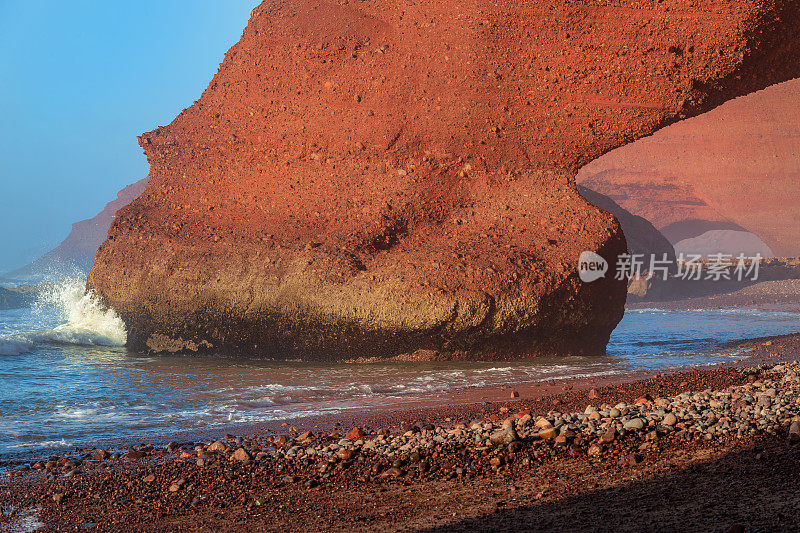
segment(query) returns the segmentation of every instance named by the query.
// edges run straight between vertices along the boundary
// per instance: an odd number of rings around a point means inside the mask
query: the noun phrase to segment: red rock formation
[[[108,203],[102,211],[92,218],[74,223],[68,236],[55,248],[26,266],[4,275],[4,277],[14,280],[39,281],[43,279],[54,278],[66,275],[84,274],[88,273],[92,265],[96,251],[106,238],[117,211],[132,201],[144,190],[148,179],[144,178],[126,187],[119,192],[116,199]]]
[[[665,128],[652,136],[616,150],[591,163],[579,173],[578,181],[589,188],[609,196],[626,209],[649,220],[674,243],[699,236],[710,230],[745,230],[756,234],[779,256],[800,256],[800,132],[800,80],[793,80],[729,102],[710,112]]]
[[[608,277],[585,285],[576,276],[578,254],[591,249],[612,258],[627,247],[617,222],[579,197],[573,179],[578,168],[605,152],[650,133],[680,117],[702,112],[725,100],[797,73],[797,2],[705,1],[698,5],[676,0],[594,4],[562,0],[539,2],[325,2],[309,0],[268,0],[255,9],[240,41],[228,51],[217,75],[199,100],[167,125],[139,138],[152,167],[146,192],[120,212],[94,263],[89,282],[127,321],[131,347],[156,350],[204,349],[319,358],[393,354],[418,349],[440,349],[492,357],[562,353],[601,353],[623,311],[625,285]]]

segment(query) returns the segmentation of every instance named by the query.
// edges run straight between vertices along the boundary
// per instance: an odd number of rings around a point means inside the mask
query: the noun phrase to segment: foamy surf
[[[54,310],[67,322],[50,329],[0,336],[0,355],[13,356],[22,354],[32,350],[39,344],[69,344],[87,346],[121,347],[125,345],[127,338],[127,331],[124,323],[114,310],[103,304],[93,291],[85,291],[85,281],[77,278],[71,278],[55,284],[41,293],[33,309],[41,314]]]

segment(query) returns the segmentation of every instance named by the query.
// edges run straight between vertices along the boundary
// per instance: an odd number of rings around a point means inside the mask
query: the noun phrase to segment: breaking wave
[[[94,292],[85,290],[85,281],[78,278],[72,278],[54,284],[40,293],[34,307],[35,312],[43,317],[55,311],[56,318],[66,322],[50,329],[44,329],[36,331],[0,336],[0,355],[18,355],[30,351],[38,344],[70,344],[74,345],[118,347],[126,345],[127,331],[124,323],[114,310],[104,305]]]

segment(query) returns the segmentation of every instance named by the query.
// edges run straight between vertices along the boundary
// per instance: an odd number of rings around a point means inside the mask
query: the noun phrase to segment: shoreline
[[[452,431],[467,431],[477,420],[492,427],[481,438],[488,438],[501,429],[504,420],[536,419],[554,412],[580,413],[590,404],[606,410],[625,401],[631,410],[691,391],[723,391],[732,388],[751,387],[771,371],[765,369],[798,359],[800,335],[794,334],[730,343],[738,348],[752,350],[739,361],[704,368],[589,379],[566,379],[525,386],[492,387],[442,399],[442,405],[406,406],[402,409],[332,415],[255,425],[234,435],[174,443],[167,450],[152,446],[134,448],[117,458],[90,450],[17,471],[0,483],[0,500],[4,495],[20,515],[34,504],[41,508],[40,519],[54,530],[85,522],[100,504],[109,523],[91,526],[96,530],[134,530],[211,530],[221,527],[220,519],[240,524],[242,529],[281,529],[276,524],[297,528],[305,511],[296,508],[294,518],[280,518],[289,504],[279,502],[286,493],[313,506],[326,519],[309,529],[325,529],[322,524],[348,529],[392,530],[388,517],[441,527],[453,519],[425,514],[413,519],[412,508],[393,509],[390,499],[377,506],[384,511],[366,518],[336,499],[344,493],[363,496],[388,493],[419,506],[444,484],[476,499],[479,489],[512,483],[521,493],[532,491],[544,472],[557,471],[571,488],[596,483],[596,468],[606,471],[672,468],[682,453],[689,463],[715,456],[725,459],[758,447],[782,450],[788,418],[776,419],[776,426],[768,431],[717,440],[697,439],[694,430],[679,437],[655,433],[652,441],[641,431],[622,429],[622,437],[601,446],[603,451],[596,453],[597,437],[570,437],[561,444],[542,437],[540,426],[520,428],[518,444],[490,445],[449,444]],[[419,471],[410,449],[373,454],[363,447],[381,433],[406,444],[432,436],[445,439],[422,453],[430,470]],[[456,512],[494,517],[518,505],[505,498],[489,512],[474,500]],[[563,494],[545,492],[528,494],[529,502],[561,501]],[[129,524],[128,505],[154,521],[146,526],[138,518]],[[359,429],[343,447],[332,447],[354,427]],[[248,471],[259,471],[258,489],[253,493]],[[232,482],[219,485],[206,475],[214,473]],[[130,490],[139,495],[137,500],[117,496]],[[649,446],[656,446],[659,454],[651,456]],[[511,389],[518,390],[520,398],[511,398]],[[240,447],[246,456],[234,459]],[[303,453],[315,445],[321,451]],[[354,448],[353,456],[339,450]],[[259,491],[273,496],[258,497]]]
[[[594,388],[620,386],[657,377],[688,372],[750,366],[769,360],[764,354],[748,353],[766,342],[788,343],[800,347],[800,332],[792,334],[760,337],[724,343],[711,351],[743,351],[741,358],[694,366],[690,365],[654,370],[641,369],[588,376],[562,376],[535,381],[512,382],[500,385],[482,385],[437,392],[415,393],[409,397],[374,398],[376,403],[339,408],[337,412],[308,415],[277,417],[273,420],[235,423],[208,428],[171,431],[155,431],[144,435],[113,437],[85,443],[69,443],[63,446],[0,453],[0,475],[23,464],[33,462],[47,455],[59,455],[101,447],[111,450],[124,449],[132,445],[164,446],[173,441],[183,442],[216,439],[228,434],[251,435],[262,433],[278,433],[291,426],[330,430],[348,424],[369,427],[401,423],[408,419],[440,420],[466,412],[481,413],[497,403],[512,406],[548,398],[569,401],[570,396]],[[305,411],[316,408],[312,403]],[[519,397],[511,397],[514,391]]]

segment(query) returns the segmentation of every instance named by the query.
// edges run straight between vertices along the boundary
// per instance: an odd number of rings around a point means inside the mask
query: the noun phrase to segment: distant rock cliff
[[[628,251],[633,254],[640,254],[648,257],[652,255],[661,260],[665,255],[670,262],[675,261],[675,250],[667,238],[663,235],[645,218],[630,213],[608,197],[580,185],[576,188],[582,196],[593,205],[615,216],[620,224],[626,239]]]
[[[106,241],[99,250],[88,281],[125,319],[132,348],[157,351],[200,350],[321,359],[361,356],[390,356],[419,349],[440,350],[462,357],[507,358],[542,354],[600,354],[623,313],[626,285],[610,276],[585,284],[577,276],[577,257],[588,249],[612,259],[628,248],[617,221],[579,196],[574,179],[577,169],[606,152],[682,118],[704,112],[729,99],[797,75],[800,67],[797,1],[622,1],[607,5],[563,0],[453,3],[448,1],[339,3],[308,0],[267,0],[255,9],[239,43],[232,47],[204,95],[170,124],[139,137],[152,168],[145,193],[119,212]]]
[[[780,256],[800,256],[800,110],[800,80],[793,80],[729,102],[703,115],[669,126],[650,137],[613,151],[586,166],[579,174],[578,181],[587,187],[608,196],[627,210],[652,222],[673,244],[703,236],[704,248],[715,247],[714,238],[723,249],[731,242],[743,249],[768,249]],[[768,246],[757,246],[747,241],[735,244],[734,233],[720,234],[722,230],[748,231],[758,236]]]
[[[93,218],[74,223],[71,232],[58,246],[30,264],[2,276],[11,280],[26,281],[39,281],[58,277],[63,275],[88,274],[98,248],[107,237],[109,229],[118,210],[133,201],[144,189],[148,179],[144,178],[126,187],[119,192],[116,199],[108,203],[103,210]]]

